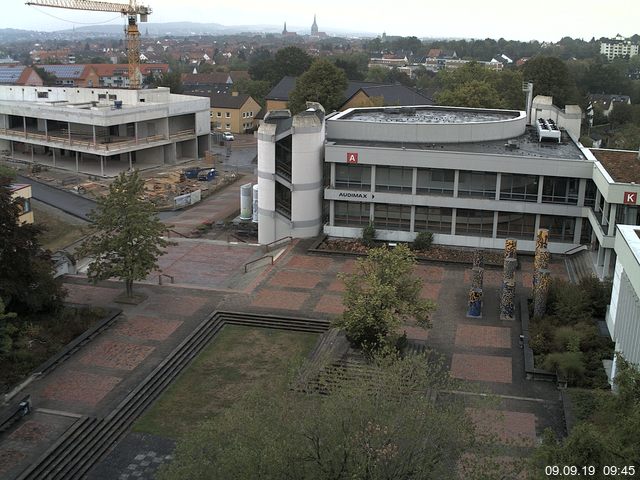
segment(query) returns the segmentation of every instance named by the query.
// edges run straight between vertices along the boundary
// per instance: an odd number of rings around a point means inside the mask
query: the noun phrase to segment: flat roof
[[[604,167],[615,182],[626,183],[640,183],[640,160],[638,151],[615,150],[601,149],[589,149],[596,158]]]
[[[333,117],[334,120],[342,120],[366,122],[385,123],[430,124],[455,124],[476,123],[495,122],[519,118],[521,113],[519,111],[505,110],[476,109],[460,107],[421,106],[414,107],[359,108],[348,110],[344,114]]]
[[[338,145],[344,145],[365,146],[386,148],[411,149],[431,151],[466,152],[473,153],[499,155],[533,158],[557,158],[565,160],[587,160],[579,147],[569,139],[561,143],[550,141],[539,142],[536,129],[528,125],[524,135],[506,140],[497,140],[477,142],[451,143],[417,143],[352,140],[347,139],[333,140],[328,137],[328,142]]]

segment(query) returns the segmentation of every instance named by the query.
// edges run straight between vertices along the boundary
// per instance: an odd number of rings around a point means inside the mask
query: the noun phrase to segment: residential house
[[[600,109],[604,115],[608,117],[611,112],[616,104],[631,104],[631,98],[627,95],[598,94],[591,94],[590,97],[591,104],[596,108]]]
[[[632,41],[618,34],[614,39],[607,39],[600,43],[600,53],[606,56],[610,61],[617,57],[632,57],[639,54],[639,43],[632,43]]]
[[[17,65],[19,66],[0,66],[0,85],[38,86],[44,85],[42,79],[33,68]]]
[[[260,106],[250,95],[234,92],[230,94],[222,94],[214,93],[210,95],[211,117],[212,131],[229,131],[236,134],[245,133],[252,130],[256,125],[256,116],[260,110]]]
[[[18,203],[19,207],[19,222],[22,224],[30,224],[34,223],[34,218],[31,203],[32,193],[30,184],[10,184],[10,190],[11,196],[13,200],[19,199]]]

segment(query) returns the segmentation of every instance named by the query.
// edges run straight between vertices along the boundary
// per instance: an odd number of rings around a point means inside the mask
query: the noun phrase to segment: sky
[[[392,35],[443,38],[488,38],[526,41],[530,40],[556,41],[565,36],[584,39],[612,37],[618,34],[629,36],[640,32],[640,0],[564,0],[560,1],[484,0],[400,0],[392,2],[353,0],[325,0],[321,2],[307,2],[303,0],[273,0],[269,1],[239,0],[225,2],[204,0],[144,0],[139,2],[151,7],[153,12],[149,19],[154,23],[177,21],[216,23],[224,25],[268,25],[281,26],[286,20],[289,31],[299,29],[299,33],[308,33],[315,12],[320,31],[342,30]],[[12,28],[49,31],[101,23],[123,24],[123,20],[111,13],[93,12],[76,12],[64,9],[28,6],[18,0],[2,0],[3,13],[0,22],[0,28]]]

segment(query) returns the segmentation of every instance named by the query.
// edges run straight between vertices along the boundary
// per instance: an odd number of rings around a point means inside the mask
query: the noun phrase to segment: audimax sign
[[[359,192],[339,192],[338,195],[339,198],[352,198],[365,199],[369,199],[370,194],[372,199],[373,197],[374,196],[369,193]]]

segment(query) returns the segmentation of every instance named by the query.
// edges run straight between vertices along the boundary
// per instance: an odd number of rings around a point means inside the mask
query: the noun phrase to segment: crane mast
[[[128,73],[129,77],[129,85],[131,89],[140,89],[140,32],[138,28],[138,16],[141,22],[146,22],[151,10],[149,6],[138,5],[136,0],[130,0],[128,4],[93,0],[29,0],[25,5],[30,5],[68,9],[90,11],[110,12],[119,13],[126,17],[125,34],[127,42]]]

